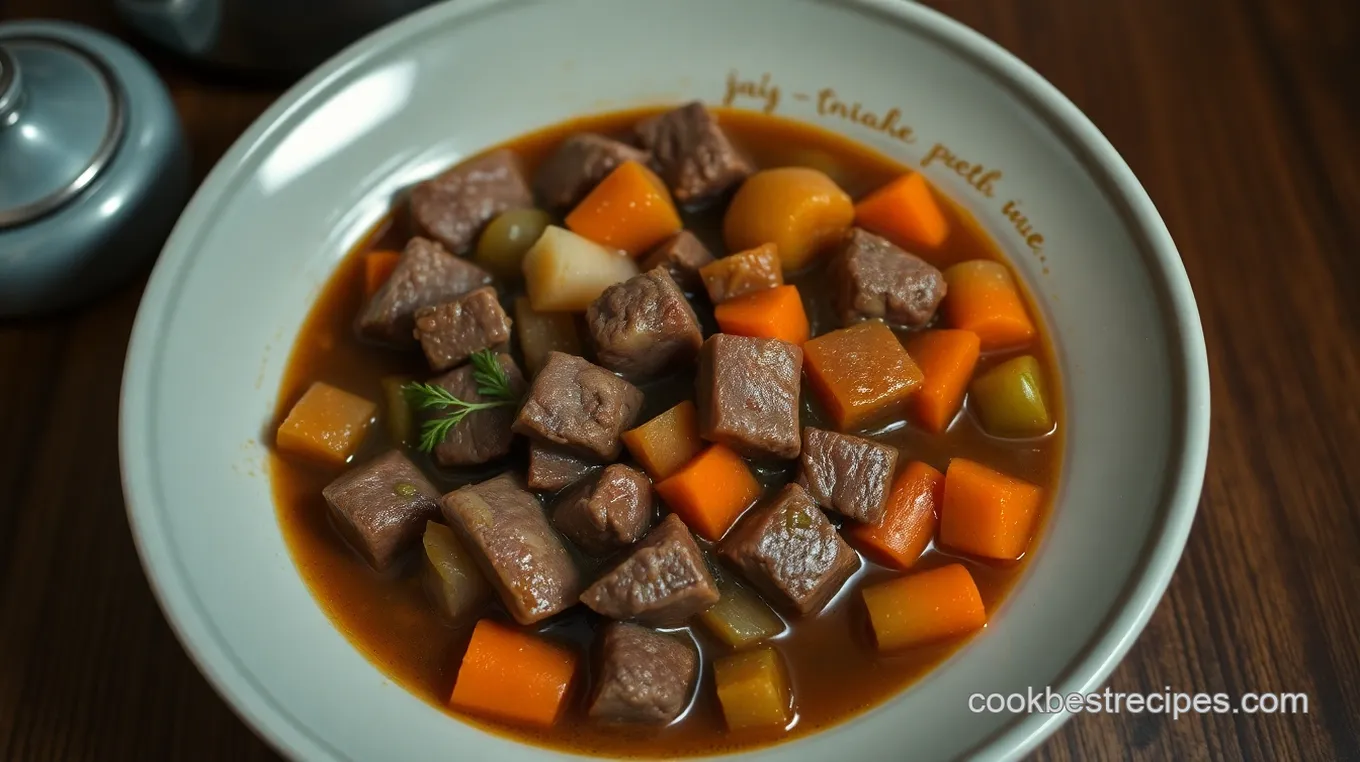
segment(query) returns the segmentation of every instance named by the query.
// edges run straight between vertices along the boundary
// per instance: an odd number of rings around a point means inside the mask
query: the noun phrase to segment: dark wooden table
[[[1017,53],[1076,102],[1113,141],[1156,201],[1180,248],[1198,299],[1207,337],[1213,388],[1212,450],[1199,516],[1175,578],[1151,623],[1107,685],[1120,691],[1304,692],[1310,697],[1307,715],[1083,715],[1066,724],[1040,752],[1041,759],[1360,759],[1360,194],[1360,2],[1348,0],[938,0],[933,3]],[[142,286],[141,281],[79,312],[40,321],[0,322],[0,757],[6,760],[247,760],[276,758],[211,690],[184,654],[162,617],[143,578],[125,522],[117,462],[117,404],[124,352]],[[195,175],[200,179],[232,141],[279,94],[279,88],[205,74],[168,56],[147,50],[172,90],[193,147]],[[0,0],[0,20],[43,16],[82,21],[127,37],[105,0]]]

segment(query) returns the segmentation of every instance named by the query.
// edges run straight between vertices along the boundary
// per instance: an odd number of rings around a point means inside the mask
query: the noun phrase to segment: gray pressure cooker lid
[[[39,34],[0,38],[0,229],[25,224],[57,209],[89,186],[109,163],[117,149],[126,124],[126,103],[114,77],[101,60],[65,40]]]

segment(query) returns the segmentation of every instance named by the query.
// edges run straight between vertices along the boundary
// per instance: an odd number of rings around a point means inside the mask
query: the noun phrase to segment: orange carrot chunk
[[[692,459],[703,447],[698,427],[696,406],[692,400],[686,400],[643,424],[622,434],[622,440],[632,454],[654,480],[663,480],[669,477]]]
[[[365,297],[370,299],[390,277],[400,260],[401,253],[396,251],[380,250],[371,252],[365,255],[364,263],[365,273]]]
[[[928,181],[920,173],[912,172],[897,178],[862,199],[855,207],[855,220],[857,225],[887,238],[897,245],[908,248],[924,247],[933,248],[940,246],[948,236],[949,228],[941,207],[934,197]]]
[[[981,345],[979,337],[970,331],[945,329],[928,331],[913,336],[906,344],[907,351],[923,372],[924,380],[913,404],[913,414],[917,423],[931,433],[941,433],[949,426],[962,405],[975,366],[979,358]]]
[[[599,244],[624,251],[634,256],[640,255],[682,229],[682,222],[665,186],[655,174],[638,162],[629,160],[619,165],[596,186],[564,219],[568,229]]]
[[[995,471],[978,463],[962,458],[953,458],[946,472],[943,505],[940,516],[939,538],[941,543],[951,549],[989,559],[1009,561],[1018,560],[1027,549],[1043,497],[1043,491],[1040,487]]]
[[[728,334],[752,337],[779,339],[800,346],[808,340],[810,331],[808,319],[797,286],[786,285],[744,295],[716,305],[715,316],[721,331]]]
[[[986,623],[986,612],[977,587],[968,570],[956,563],[864,587],[862,593],[879,651],[887,651],[922,645],[975,631]]]
[[[943,501],[944,475],[929,465],[918,461],[913,461],[900,471],[895,480],[884,515],[878,524],[849,523],[844,530],[846,538],[872,560],[886,567],[902,570],[908,569],[918,560],[935,533],[938,521],[938,514]]]
[[[276,437],[276,444],[280,451],[311,458],[334,465],[341,465],[347,462],[357,449],[374,417],[377,406],[373,402],[321,382],[314,382],[293,407],[279,428]]]
[[[655,485],[656,491],[667,505],[696,533],[712,541],[719,541],[736,520],[760,495],[760,486],[741,457],[723,445],[713,444],[669,477]]]
[[[947,294],[942,305],[945,320],[951,327],[974,332],[979,336],[982,351],[987,351],[1023,345],[1031,341],[1035,335],[1036,329],[1027,312],[1016,284],[1006,266],[999,262],[988,260],[970,260],[950,267],[944,273],[947,286]]]
[[[867,321],[811,339],[804,346],[804,368],[811,387],[839,430],[846,431],[862,428],[900,411],[923,381],[922,372],[891,330],[880,321]]]
[[[505,721],[543,727],[551,726],[559,716],[576,669],[577,656],[566,648],[491,620],[483,619],[477,623],[457,676],[449,702],[450,707],[472,714]]]

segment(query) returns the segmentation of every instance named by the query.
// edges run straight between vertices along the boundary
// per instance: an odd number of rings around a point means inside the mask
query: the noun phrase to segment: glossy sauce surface
[[[788,728],[727,732],[712,682],[711,661],[730,651],[697,624],[689,629],[703,661],[698,691],[688,712],[667,729],[632,730],[593,725],[583,717],[590,669],[580,670],[569,709],[552,729],[532,730],[466,717],[462,718],[521,740],[577,752],[621,756],[669,757],[723,752],[789,740],[845,720],[892,697],[959,648],[961,640],[884,656],[875,651],[858,591],[863,584],[899,574],[862,560],[861,568],[826,610],[815,618],[792,621],[775,643],[789,669],[798,715]],[[299,571],[328,615],[352,643],[384,672],[433,705],[445,707],[471,628],[448,624],[428,600],[417,573],[419,559],[413,553],[405,567],[385,576],[373,572],[332,526],[320,491],[339,473],[275,454],[270,461],[279,520]],[[422,378],[430,375],[419,352],[404,354],[364,344],[355,338],[351,324],[362,303],[364,253],[377,248],[401,249],[411,232],[401,205],[343,260],[315,303],[295,343],[280,390],[276,420],[280,420],[309,384],[318,379],[379,402],[383,376],[400,373]],[[921,460],[944,472],[950,457],[964,456],[1046,488],[1050,498],[1056,488],[1062,447],[1062,399],[1049,340],[1043,335],[1029,351],[1040,359],[1049,382],[1048,397],[1057,421],[1055,433],[1033,440],[1001,440],[984,433],[966,406],[945,434],[932,435],[901,422],[871,435],[900,449],[902,462]],[[749,112],[716,110],[726,132],[762,168],[796,165],[822,169],[856,199],[905,171],[905,167],[848,140],[813,127]],[[560,139],[581,129],[621,135],[648,110],[579,119],[508,142],[532,169]],[[939,268],[970,258],[1006,259],[967,213],[952,203],[945,204],[952,234],[940,252],[926,258]],[[576,647],[588,665],[593,629],[602,620],[581,605],[543,624],[542,632]],[[989,613],[995,609],[1023,570],[1024,560],[1003,567],[962,559],[973,575]],[[788,279],[800,288],[815,335],[835,329],[819,265]],[[439,470],[419,452],[412,455],[442,490],[481,480],[508,468],[523,470],[526,450],[521,439],[509,461],[478,470]],[[693,371],[642,386],[647,398],[639,423],[693,394]],[[686,216],[686,224],[721,256],[721,204]],[[355,460],[359,463],[393,446],[381,421],[373,426]],[[758,470],[770,491],[792,478],[795,460],[781,470]],[[805,383],[802,425],[824,425]],[[917,570],[960,559],[931,548],[917,564]],[[986,354],[978,371],[1021,352]],[[710,309],[698,309],[707,334],[715,330]],[[497,603],[487,615],[506,620]],[[1046,504],[1031,554],[1050,509]],[[502,286],[506,304],[514,295]]]

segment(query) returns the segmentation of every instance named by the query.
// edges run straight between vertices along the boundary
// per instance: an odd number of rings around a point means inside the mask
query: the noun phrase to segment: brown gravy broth
[[[541,731],[468,717],[445,708],[472,627],[449,625],[427,598],[417,573],[419,545],[403,569],[388,575],[376,574],[345,542],[330,521],[320,492],[339,472],[275,454],[270,469],[279,521],[300,574],[337,628],[382,671],[420,697],[466,721],[519,740],[563,750],[614,756],[673,757],[747,749],[793,739],[845,720],[894,696],[939,664],[962,644],[958,641],[881,656],[875,651],[858,590],[865,584],[897,575],[866,560],[832,605],[816,618],[795,621],[775,642],[790,672],[797,714],[790,727],[727,732],[708,666],[728,649],[697,624],[689,629],[704,661],[695,701],[682,719],[662,730],[623,729],[592,724],[583,716],[589,669],[580,669],[569,707],[554,727]],[[278,395],[277,423],[312,381],[321,380],[373,400],[383,400],[380,378],[393,374],[431,376],[419,351],[405,354],[365,344],[356,338],[351,325],[363,299],[363,254],[374,249],[401,249],[412,232],[401,204],[341,261],[313,306],[295,342]],[[1055,433],[1033,440],[1001,440],[986,434],[966,407],[946,432],[935,436],[901,422],[871,435],[900,449],[903,461],[922,460],[944,472],[950,457],[967,457],[1055,492],[1062,451],[1063,417],[1052,346],[1041,325],[1041,337],[1030,350],[1044,365],[1057,424]],[[814,127],[752,112],[716,109],[725,131],[763,168],[798,165],[820,168],[856,199],[905,171],[904,166],[852,141]],[[533,169],[562,138],[581,129],[622,136],[647,110],[594,116],[568,122],[507,142]],[[936,267],[975,258],[1006,259],[966,211],[948,201],[951,235],[941,253],[929,258]],[[1024,562],[1001,566],[948,556],[932,547],[916,565],[917,570],[961,559],[972,572],[989,613],[995,610],[1024,569]],[[585,660],[600,617],[580,605],[542,625],[543,634],[576,647]],[[509,461],[478,470],[438,470],[424,454],[411,452],[438,486],[447,490],[525,465],[525,446],[521,441]],[[834,328],[820,266],[789,279],[805,296],[814,336]],[[639,423],[693,394],[693,372],[645,385],[647,401]],[[721,205],[685,215],[685,222],[718,255],[722,254]],[[393,446],[381,421],[372,427],[355,461],[361,462]],[[769,491],[792,479],[793,463],[781,470],[757,471]],[[803,425],[821,425],[822,418],[805,387]],[[979,370],[1018,353],[984,355]],[[715,330],[710,309],[698,308],[707,333]],[[509,620],[497,603],[487,615]],[[502,291],[508,305],[514,294]]]

